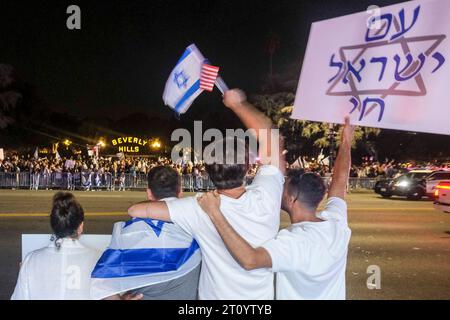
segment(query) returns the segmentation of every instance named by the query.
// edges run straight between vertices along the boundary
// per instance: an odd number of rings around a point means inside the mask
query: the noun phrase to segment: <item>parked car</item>
[[[435,200],[434,205],[435,209],[441,211],[448,213],[450,213],[450,181],[442,181],[436,186],[434,196],[435,196]]]
[[[450,171],[437,171],[435,172],[434,172],[426,178],[426,194],[429,198],[434,200],[435,189],[440,182],[443,181],[450,181]]]
[[[410,200],[419,200],[426,195],[426,178],[434,172],[430,170],[413,170],[394,179],[381,180],[377,182],[374,188],[375,192],[385,198],[389,198],[393,196],[399,196],[406,197]]]

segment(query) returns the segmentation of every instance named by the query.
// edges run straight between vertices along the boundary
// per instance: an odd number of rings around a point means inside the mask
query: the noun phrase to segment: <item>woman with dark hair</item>
[[[11,299],[16,300],[74,300],[90,298],[90,275],[101,253],[85,246],[78,240],[83,231],[84,221],[84,212],[82,207],[71,193],[59,192],[53,198],[53,204],[50,216],[50,223],[54,234],[49,245],[42,249],[34,251],[27,255],[22,264],[16,286]]]

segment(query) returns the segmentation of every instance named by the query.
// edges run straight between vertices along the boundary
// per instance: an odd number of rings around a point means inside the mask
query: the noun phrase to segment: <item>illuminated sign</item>
[[[139,153],[143,151],[144,147],[148,146],[148,144],[149,140],[136,137],[122,137],[114,139],[111,142],[112,146],[117,147],[117,151],[120,153]]]

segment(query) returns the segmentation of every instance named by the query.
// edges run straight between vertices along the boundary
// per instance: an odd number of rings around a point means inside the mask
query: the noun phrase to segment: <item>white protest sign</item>
[[[344,116],[350,114],[352,124],[373,127],[444,134],[450,134],[450,0],[422,0],[408,2],[328,20],[313,23],[311,29],[296,96],[292,118],[296,119],[336,123],[343,123]]]
[[[66,160],[65,163],[65,167],[68,169],[73,169],[75,166],[76,162],[73,160]]]
[[[50,240],[52,235],[48,234],[22,234],[22,262],[28,253],[33,251],[47,247],[50,243]],[[111,235],[95,235],[85,234],[80,237],[80,242],[86,246],[97,250],[102,252],[105,251],[109,244],[111,239]]]
[[[0,148],[0,161],[3,160],[4,160],[4,152],[3,148]]]

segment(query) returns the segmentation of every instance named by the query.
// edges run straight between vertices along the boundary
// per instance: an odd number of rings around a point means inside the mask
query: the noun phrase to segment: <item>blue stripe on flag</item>
[[[192,49],[187,48],[179,60],[176,65],[177,66],[186,58],[187,58],[192,51],[190,50]]]
[[[199,80],[193,84],[187,91],[184,95],[178,102],[175,107],[175,111],[179,113],[179,110],[188,99],[200,89],[200,80]]]
[[[115,278],[146,275],[157,273],[173,271],[179,269],[199,248],[198,243],[194,240],[188,248],[159,248],[137,249],[108,249],[103,254],[92,272],[92,278]]]

